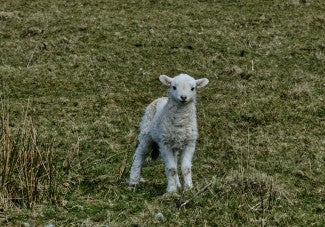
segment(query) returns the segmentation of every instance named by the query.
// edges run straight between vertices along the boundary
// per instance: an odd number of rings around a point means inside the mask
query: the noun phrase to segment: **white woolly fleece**
[[[129,184],[134,185],[138,184],[140,180],[140,173],[146,155],[149,151],[153,142],[158,144],[161,156],[165,165],[165,170],[168,183],[167,192],[173,192],[178,190],[181,186],[177,170],[177,165],[178,153],[181,153],[181,168],[184,181],[183,188],[193,188],[191,172],[192,158],[195,151],[196,140],[198,136],[196,110],[196,89],[206,86],[209,81],[205,78],[196,80],[187,74],[181,74],[173,78],[163,75],[159,78],[161,82],[169,87],[168,97],[159,98],[152,102],[146,109],[140,125],[139,144],[135,152],[130,174]]]

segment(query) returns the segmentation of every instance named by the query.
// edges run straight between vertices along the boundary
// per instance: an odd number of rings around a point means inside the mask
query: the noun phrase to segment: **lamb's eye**
[[[192,86],[191,91],[194,91],[195,87],[193,87]]]
[[[176,90],[176,86],[173,86],[173,90]]]

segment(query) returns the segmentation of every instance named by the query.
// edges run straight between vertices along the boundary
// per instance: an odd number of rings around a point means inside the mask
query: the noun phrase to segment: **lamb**
[[[181,153],[181,168],[183,179],[183,189],[193,188],[191,169],[192,165],[192,159],[195,151],[196,143],[198,136],[196,109],[196,90],[207,85],[209,80],[205,78],[195,80],[194,78],[186,74],[181,74],[173,78],[163,75],[158,78],[164,85],[169,86],[168,98],[166,97],[158,98],[148,105],[142,118],[140,125],[140,133],[138,137],[138,144],[133,157],[133,162],[130,171],[129,185],[134,186],[138,184],[140,180],[140,172],[146,156],[153,149],[153,157],[160,153],[165,166],[165,172],[167,179],[167,192],[175,192],[182,187],[178,174],[177,167],[178,154]]]

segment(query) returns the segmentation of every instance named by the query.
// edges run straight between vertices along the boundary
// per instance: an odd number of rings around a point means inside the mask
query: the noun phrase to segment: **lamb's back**
[[[165,105],[166,105],[168,98],[166,97],[163,97],[156,99],[149,104],[146,109],[143,117],[142,118],[140,126],[141,132],[143,134],[148,134],[151,128],[152,128],[152,124],[155,119],[159,114],[162,110]]]

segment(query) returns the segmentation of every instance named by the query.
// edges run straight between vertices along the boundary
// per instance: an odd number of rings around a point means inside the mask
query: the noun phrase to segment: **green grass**
[[[324,101],[325,73],[325,1],[318,0],[259,1],[255,0],[181,1],[105,1],[101,0],[85,1],[22,1],[0,1],[0,96],[10,103],[11,128],[17,128],[29,99],[31,103],[30,113],[41,140],[45,143],[53,143],[58,156],[57,161],[60,167],[65,159],[69,159],[70,169],[59,168],[59,199],[56,204],[40,203],[29,209],[17,206],[4,209],[0,203],[0,225],[17,225],[28,222],[34,225],[50,223],[57,225],[161,225],[276,225],[321,226],[325,224],[325,166],[325,113]],[[208,87],[198,93],[198,115],[200,135],[193,165],[194,190],[181,195],[164,195],[166,184],[162,162],[150,163],[142,170],[147,181],[133,191],[128,189],[126,181],[137,138],[139,122],[146,105],[156,98],[166,94],[166,88],[157,80],[160,74],[175,75],[182,72],[198,77],[207,77],[210,81]],[[191,197],[209,181],[213,184],[184,208],[179,209],[177,204]],[[159,211],[164,218],[155,217]]]

